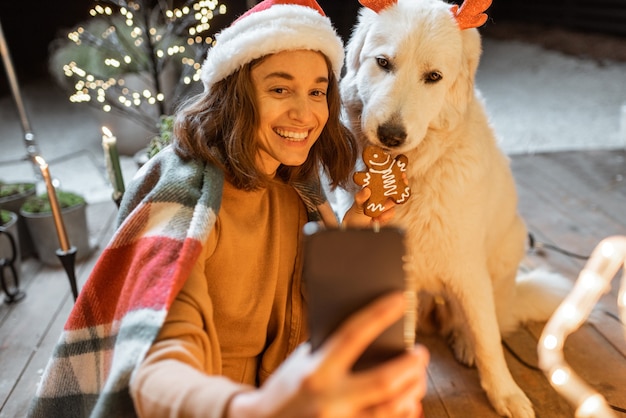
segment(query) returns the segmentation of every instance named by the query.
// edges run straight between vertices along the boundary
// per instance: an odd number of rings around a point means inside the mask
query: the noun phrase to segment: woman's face
[[[306,161],[309,151],[321,133],[328,119],[329,113],[326,95],[329,82],[329,71],[322,53],[306,50],[279,52],[265,58],[251,70],[251,74],[257,101],[259,116],[257,135],[259,150],[258,160],[259,168],[269,175],[273,175],[280,164],[288,166],[298,166]]]

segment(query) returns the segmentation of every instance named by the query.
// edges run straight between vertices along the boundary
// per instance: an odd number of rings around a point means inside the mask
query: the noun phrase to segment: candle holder
[[[124,193],[113,192],[112,195],[112,199],[116,205],[119,210],[119,208],[122,200],[123,194]]]
[[[57,198],[56,191],[53,185],[48,165],[44,159],[40,156],[36,156],[35,158],[40,167],[41,172],[45,183],[57,233],[60,246],[56,253],[68,275],[74,299],[76,301],[78,293],[75,275],[75,262],[76,248],[70,245],[69,240],[61,212],[60,206]]]
[[[75,246],[71,246],[67,251],[60,249],[57,250],[56,253],[58,257],[68,276],[74,301],[76,301],[78,296],[78,289],[75,274],[75,264],[76,252],[77,250]]]
[[[5,302],[9,304],[19,302],[26,296],[25,292],[21,291],[19,287],[19,277],[15,265],[18,253],[15,239],[8,232],[0,230],[0,236],[6,236],[9,241],[11,249],[11,257],[4,258],[0,258],[0,284],[5,294]],[[8,282],[8,277],[12,277],[13,281],[12,287]]]

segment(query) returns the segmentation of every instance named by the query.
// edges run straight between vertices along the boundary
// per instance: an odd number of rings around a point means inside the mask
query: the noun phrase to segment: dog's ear
[[[354,112],[359,112],[362,105],[360,100],[357,83],[356,76],[361,65],[360,57],[368,31],[372,24],[375,14],[373,11],[367,8],[362,8],[359,13],[358,21],[354,28],[349,41],[346,47],[346,70],[344,75],[341,80],[340,87],[342,100],[347,110],[352,116]]]
[[[350,38],[346,47],[346,68],[348,72],[357,70],[360,66],[360,54],[363,48],[367,34],[372,23],[375,13],[371,10],[365,7],[360,10],[357,22],[354,27]]]
[[[463,66],[462,71],[465,72],[464,76],[471,82],[466,85],[471,86],[469,93],[469,96],[473,94],[474,81],[479,64],[480,58],[482,51],[481,38],[477,29],[466,29],[461,32],[463,44]]]
[[[474,98],[475,78],[479,63],[481,52],[481,40],[480,35],[477,29],[466,29],[461,31],[461,36],[463,45],[462,50],[462,64],[458,75],[447,93],[444,107],[441,113],[437,124],[440,129],[450,129],[460,122],[460,119],[464,114],[469,102]]]

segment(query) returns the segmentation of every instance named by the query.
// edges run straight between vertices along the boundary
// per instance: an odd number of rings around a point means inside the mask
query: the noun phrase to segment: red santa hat
[[[208,52],[207,57],[202,67],[201,78],[207,91],[215,83],[227,77],[255,59],[277,52],[302,49],[322,52],[331,62],[333,71],[338,79],[343,65],[344,55],[343,43],[323,11],[315,0],[264,0],[241,16],[228,27],[216,35],[216,43]]]

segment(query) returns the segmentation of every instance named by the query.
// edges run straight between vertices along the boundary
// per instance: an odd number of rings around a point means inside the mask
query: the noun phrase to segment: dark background
[[[20,84],[47,77],[48,46],[56,37],[65,36],[73,26],[90,18],[88,11],[96,2],[88,0],[51,1],[47,0],[15,1],[2,0],[0,11],[0,20],[17,75]],[[493,25],[503,21],[509,21],[569,28],[579,31],[611,34],[626,37],[626,0],[495,0],[489,11],[490,19],[486,26]],[[318,0],[319,3],[333,22],[341,36],[347,41],[360,6],[357,0]],[[216,29],[230,23],[235,17],[246,10],[246,0],[226,0],[228,14],[213,19],[213,24]],[[0,62],[0,97],[9,93],[4,66]]]

